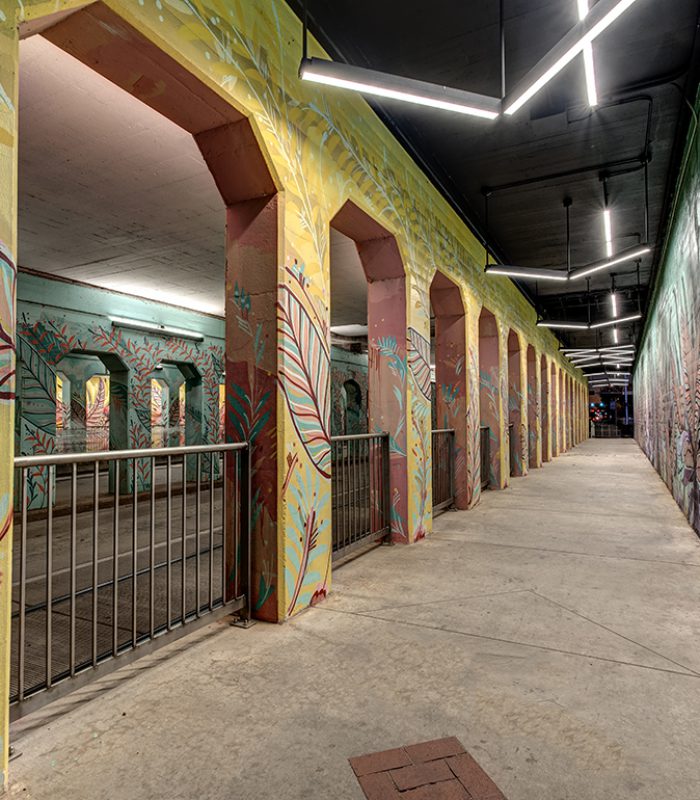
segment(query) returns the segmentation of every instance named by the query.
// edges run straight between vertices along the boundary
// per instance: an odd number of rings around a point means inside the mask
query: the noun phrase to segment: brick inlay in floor
[[[505,796],[478,763],[454,736],[351,758],[349,761],[367,800],[506,800]]]

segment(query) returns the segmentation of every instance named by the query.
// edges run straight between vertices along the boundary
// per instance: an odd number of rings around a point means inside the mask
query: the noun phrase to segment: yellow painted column
[[[528,344],[525,338],[520,331],[516,331],[520,347],[520,386],[519,391],[520,413],[520,430],[514,432],[519,444],[522,464],[521,467],[521,475],[526,476],[529,471],[529,453],[528,430],[529,411],[528,404],[528,374],[527,351]]]
[[[498,329],[499,347],[499,378],[498,382],[500,418],[499,422],[500,438],[499,456],[500,472],[499,488],[506,488],[510,483],[510,462],[508,429],[509,419],[509,377],[508,348],[509,326],[496,317]]]
[[[15,358],[14,343],[16,332],[15,312],[17,227],[18,95],[18,37],[13,3],[0,3],[1,18],[0,37],[0,791],[7,786],[10,671],[11,616],[13,491]]]
[[[481,496],[480,439],[480,385],[479,362],[479,319],[481,306],[475,295],[462,284],[461,287],[465,313],[466,342],[467,398],[467,416],[469,449],[467,455],[468,492],[470,508],[477,504]]]

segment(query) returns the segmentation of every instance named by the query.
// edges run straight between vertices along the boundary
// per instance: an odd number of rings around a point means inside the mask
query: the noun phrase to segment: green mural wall
[[[651,312],[648,317],[638,360],[633,377],[636,439],[700,536],[700,166],[700,138],[694,126],[686,145],[683,170],[676,191],[674,211]],[[695,122],[700,108],[699,99],[695,106]]]

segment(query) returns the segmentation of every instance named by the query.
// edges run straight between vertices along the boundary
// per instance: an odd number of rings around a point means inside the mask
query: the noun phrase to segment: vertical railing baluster
[[[70,579],[69,642],[69,667],[70,675],[74,677],[76,666],[76,620],[77,612],[76,603],[77,581],[77,463],[72,463],[71,468],[71,510],[70,533]]]
[[[166,626],[167,630],[171,630],[172,624],[172,531],[171,506],[172,497],[171,494],[171,457],[169,454],[166,458]]]
[[[50,688],[52,684],[52,652],[53,578],[53,505],[54,495],[53,472],[52,466],[50,464],[47,468],[48,483],[47,488],[47,517],[46,582],[46,656],[45,664],[46,670],[45,678],[46,687]]]
[[[186,455],[183,455],[182,464],[182,500],[181,513],[182,517],[181,554],[182,561],[181,578],[181,621],[184,626],[187,614],[186,602],[187,582],[187,521],[186,517],[187,511],[187,492],[186,469]]]
[[[113,569],[112,580],[113,584],[112,591],[112,654],[116,657],[118,650],[118,598],[119,576],[119,530],[120,520],[119,516],[120,504],[120,474],[118,468],[114,470],[114,499],[113,522]]]
[[[95,461],[94,465],[93,488],[93,558],[92,581],[92,662],[93,666],[97,666],[98,654],[98,604],[99,582],[99,546],[98,542],[99,532],[99,461]]]
[[[196,617],[200,617],[201,591],[201,582],[200,529],[201,505],[201,453],[196,453],[196,473],[195,526],[196,545],[195,552],[196,575],[195,576],[195,589],[196,593],[195,608]]]
[[[156,554],[155,527],[156,489],[156,468],[155,457],[151,457],[150,462],[151,466],[150,473],[151,477],[150,498],[150,565],[149,606],[149,624],[150,638],[152,639],[155,634],[155,558]]]
[[[213,610],[214,576],[214,467],[213,452],[209,456],[209,610]]]
[[[134,457],[132,467],[132,595],[131,599],[132,603],[132,617],[131,621],[132,631],[132,647],[136,647],[137,643],[138,607],[137,585],[138,559],[138,501],[137,478],[137,459]],[[116,470],[120,469],[120,463],[116,462]]]
[[[221,494],[221,502],[222,506],[221,513],[222,543],[222,564],[221,573],[222,601],[226,603],[227,595],[227,574],[226,574],[228,546],[228,532],[226,523],[227,505],[227,453],[224,452],[216,458],[220,458]]]
[[[26,617],[26,572],[27,530],[27,513],[28,499],[27,494],[28,468],[24,467],[21,471],[21,527],[20,542],[21,548],[19,570],[19,619],[18,642],[18,701],[21,702],[24,698]]]

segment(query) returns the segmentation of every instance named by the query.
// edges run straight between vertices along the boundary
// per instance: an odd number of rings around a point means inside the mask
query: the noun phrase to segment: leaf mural
[[[430,354],[430,342],[416,330],[410,326],[408,329],[408,362],[411,373],[419,390],[428,401],[432,400],[431,381]]]
[[[56,416],[55,402],[56,380],[56,375],[54,371],[44,360],[38,352],[24,337],[20,336],[18,340],[18,354],[23,366],[22,389],[22,409],[23,417],[34,427],[50,435],[55,434]]]
[[[304,306],[290,286],[282,285],[280,289],[279,322],[280,346],[284,356],[279,372],[280,382],[293,423],[306,452],[319,473],[326,478],[330,478],[331,471],[330,438],[327,426],[330,418],[329,399],[330,356],[326,342]]]

